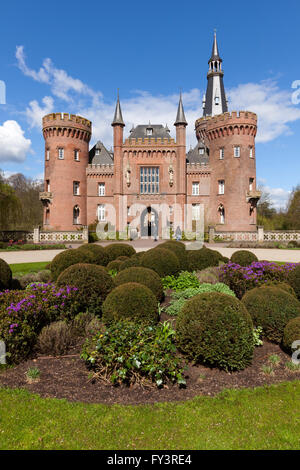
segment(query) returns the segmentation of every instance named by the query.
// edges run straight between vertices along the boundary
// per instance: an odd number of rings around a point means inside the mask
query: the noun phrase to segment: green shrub
[[[82,263],[93,263],[93,256],[90,252],[79,249],[70,249],[56,255],[50,264],[50,268],[53,280],[56,280],[61,273],[67,268],[75,264]]]
[[[90,244],[85,244],[79,247],[78,250],[79,250],[90,253],[92,256],[93,260],[93,264],[95,264],[103,266],[107,266],[108,262],[109,262],[109,258],[105,250],[102,246],[88,243]]]
[[[47,354],[57,356],[67,353],[70,347],[74,341],[74,337],[70,325],[63,321],[58,321],[44,327],[41,331],[38,337],[37,341],[37,345],[38,351],[42,354]]]
[[[9,265],[2,259],[0,259],[0,290],[4,290],[9,288],[12,280],[12,272]]]
[[[195,273],[191,273],[187,271],[181,271],[178,276],[167,276],[162,279],[162,281],[164,289],[171,289],[176,291],[180,291],[185,290],[185,289],[194,287],[195,288],[199,286],[199,282],[197,278]]]
[[[101,314],[101,307],[104,300],[113,287],[113,280],[104,267],[91,264],[76,264],[69,267],[61,273],[57,280],[57,286],[74,286],[78,288],[79,292],[78,298],[70,313],[73,317],[74,314],[87,309],[90,313]]]
[[[87,341],[84,346],[81,357],[85,360],[89,368],[96,373],[95,377],[106,382],[108,378],[115,385],[123,383],[130,385],[136,384],[155,385],[159,387],[168,382],[186,385],[180,360],[177,356],[174,338],[175,332],[168,323],[160,324],[156,326],[148,326],[124,321],[110,325],[102,335],[97,334],[93,339]]]
[[[250,316],[242,302],[231,296],[216,292],[205,293],[199,294],[187,301],[179,313],[176,326],[178,347],[192,360],[210,365],[214,365],[226,370],[236,370],[243,369],[250,364],[253,356],[254,345],[253,334],[253,324]]]
[[[249,251],[245,250],[238,250],[231,256],[231,260],[232,262],[240,265],[245,267],[251,265],[252,262],[258,261],[258,259],[255,254]]]
[[[183,243],[174,241],[168,241],[161,244],[160,243],[159,248],[168,249],[174,253],[177,257],[179,261],[180,266],[180,270],[184,271],[188,269],[187,254],[186,249],[185,251],[185,246]]]
[[[300,300],[300,264],[298,264],[295,268],[288,273],[288,274],[287,280],[288,282],[294,290],[298,299]]]
[[[229,287],[222,283],[212,284],[206,283],[208,284],[202,284],[195,288],[189,288],[182,291],[174,292],[171,295],[171,300],[170,304],[166,309],[167,314],[171,316],[176,316],[180,311],[187,300],[201,293],[212,292],[219,292],[225,294],[231,295],[231,296],[235,297],[235,294],[229,288]]]
[[[158,305],[156,297],[150,289],[144,285],[133,282],[122,284],[115,288],[107,297],[102,306],[103,314],[103,323],[108,324],[121,320],[126,320],[150,323],[156,323],[158,320]]]
[[[212,267],[204,268],[206,269],[200,271],[196,271],[195,274],[199,282],[199,284],[204,283],[217,284],[219,281],[220,272],[219,274],[219,268],[215,266],[216,267]]]
[[[118,258],[120,256],[125,256],[130,257],[136,253],[135,249],[130,245],[121,243],[113,243],[105,247],[105,251],[108,256],[109,262],[114,260]]]
[[[300,341],[300,316],[297,317],[292,319],[291,319],[287,324],[284,329],[283,338],[283,346],[287,351],[291,353],[293,352],[292,345],[295,341]]]
[[[161,277],[166,277],[164,276],[175,274],[179,271],[180,267],[179,261],[176,255],[171,251],[164,248],[154,248],[144,253],[141,259],[141,265],[150,269],[153,269]]]
[[[293,318],[300,316],[300,304],[295,297],[281,289],[274,287],[264,287],[262,288],[255,288],[249,291],[243,296],[242,300],[249,312],[255,325],[262,327],[266,338],[277,343],[281,343],[284,329],[287,323]]]
[[[275,281],[265,281],[258,285],[258,287],[276,287],[285,291],[296,297],[296,294],[293,288],[286,282],[282,282],[274,280]]]
[[[114,271],[118,273],[121,269],[122,265],[123,265],[124,261],[117,259],[114,260],[109,262],[106,268],[108,272],[114,272]]]
[[[198,250],[187,250],[187,258],[189,270],[192,271],[202,270],[208,267],[215,266],[219,266],[219,261],[221,256],[218,251],[209,249],[204,246],[204,247]]]
[[[131,257],[124,261],[123,262],[119,267],[119,271],[125,270],[125,269],[133,267],[137,267],[141,266],[141,264],[140,257],[135,257],[135,255]]]
[[[153,292],[157,299],[159,301],[163,300],[164,295],[163,288],[163,284],[161,279],[158,274],[154,271],[150,269],[142,267],[133,267],[120,271],[114,279],[115,284],[116,286],[130,282],[135,282],[146,286]]]
[[[87,311],[85,312],[81,312],[77,314],[74,318],[71,323],[72,327],[72,331],[75,336],[85,336],[86,334],[86,329],[89,324],[96,318],[99,319],[95,315]]]

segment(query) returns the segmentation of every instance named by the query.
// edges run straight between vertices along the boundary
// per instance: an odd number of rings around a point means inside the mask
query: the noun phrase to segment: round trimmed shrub
[[[300,300],[300,264],[298,264],[295,268],[288,273],[287,282],[291,285],[295,292],[298,299]]]
[[[177,257],[179,261],[180,265],[180,270],[184,271],[188,269],[187,254],[185,249],[185,245],[179,242],[173,241],[168,241],[161,244],[160,243],[159,248],[168,249],[174,253]]]
[[[121,268],[121,267],[124,263],[124,261],[117,259],[114,260],[109,262],[106,268],[108,272],[111,271],[115,271],[119,272]]]
[[[277,287],[260,287],[249,290],[243,297],[242,301],[245,305],[251,316],[254,324],[263,328],[264,336],[270,340],[281,344],[284,329],[288,322],[292,319],[300,315],[300,302],[291,294]]]
[[[274,280],[275,281],[268,280],[270,281],[264,282],[258,287],[276,287],[285,291],[296,297],[296,294],[293,288],[286,282],[282,282]]]
[[[218,251],[209,249],[204,246],[198,250],[187,250],[187,258],[188,266],[190,271],[194,271],[203,270],[209,267],[218,266],[220,260],[222,256]]]
[[[293,352],[292,348],[292,344],[296,341],[300,341],[300,316],[295,318],[294,318],[288,322],[284,329],[283,338],[283,346],[289,353]]]
[[[70,249],[65,251],[64,251],[55,256],[50,265],[51,275],[53,280],[56,280],[63,271],[70,266],[80,263],[89,263],[89,264],[93,263],[93,256],[90,252],[82,250],[76,249]]]
[[[105,251],[108,256],[109,262],[114,260],[118,258],[120,256],[125,256],[130,257],[136,253],[135,249],[130,245],[121,243],[113,243],[105,247]]]
[[[0,290],[4,290],[9,288],[11,284],[12,280],[12,272],[9,265],[2,259],[0,259]]]
[[[97,264],[100,265],[105,266],[109,263],[109,258],[104,248],[100,245],[91,244],[89,243],[90,244],[85,244],[79,247],[78,250],[79,250],[90,253],[92,255],[93,259],[93,264]]]
[[[128,268],[135,267],[139,267],[141,264],[140,258],[136,257],[135,258],[135,254],[133,257],[129,258],[120,265],[119,270],[121,271]]]
[[[160,277],[164,277],[168,275],[176,274],[180,269],[180,265],[179,261],[177,257],[173,252],[168,249],[158,247],[145,252],[141,259],[141,265],[147,268],[154,270]]]
[[[144,285],[134,282],[129,282],[131,283],[122,284],[116,287],[107,297],[102,306],[103,316],[103,321],[106,325],[122,320],[127,320],[152,324],[157,322],[159,318],[158,311],[158,306],[157,299],[151,290]]]
[[[136,282],[144,285],[150,289],[153,292],[157,299],[159,301],[163,300],[164,294],[163,285],[160,277],[154,270],[143,267],[131,267],[124,270],[121,270],[114,279],[115,284],[116,286],[130,282]]]
[[[238,264],[245,267],[251,265],[252,261],[253,262],[259,261],[255,254],[249,251],[245,250],[237,250],[231,257],[231,262]]]
[[[116,259],[121,261],[125,261],[129,259],[131,259],[127,256],[120,256]]]
[[[74,314],[87,309],[90,313],[100,314],[103,301],[112,289],[114,285],[111,276],[109,275],[104,267],[92,264],[77,264],[69,267],[61,273],[57,280],[57,286],[73,286],[78,288],[79,292],[76,303],[74,303]]]
[[[176,326],[178,346],[190,359],[227,370],[238,370],[243,369],[251,363],[254,349],[253,330],[253,324],[250,316],[242,302],[235,298],[226,294],[215,292],[209,292],[196,295],[185,303],[178,315]]]

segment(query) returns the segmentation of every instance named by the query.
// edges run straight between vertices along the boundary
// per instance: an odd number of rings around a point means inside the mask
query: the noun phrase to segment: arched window
[[[80,210],[78,205],[76,205],[75,207],[74,205],[73,212],[73,224],[75,225],[80,224]]]
[[[45,212],[45,225],[49,225],[50,221],[50,210],[48,207]]]
[[[225,224],[225,209],[223,205],[224,204],[220,204],[218,208],[219,215],[220,219],[220,224]]]

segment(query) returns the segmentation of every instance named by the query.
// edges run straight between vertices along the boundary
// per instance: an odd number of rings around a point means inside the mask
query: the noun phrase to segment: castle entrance
[[[158,238],[158,227],[159,219],[157,211],[150,206],[149,206],[142,212],[141,217],[141,237],[150,237],[156,239]]]

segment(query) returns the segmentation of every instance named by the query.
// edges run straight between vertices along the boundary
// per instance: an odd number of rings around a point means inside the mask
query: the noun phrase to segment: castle
[[[124,141],[123,133],[125,125],[118,96],[113,122],[113,152],[106,149],[102,142],[98,141],[94,147],[89,149],[92,132],[92,122],[80,116],[56,113],[46,115],[43,119],[43,133],[45,141],[45,188],[40,195],[44,208],[44,230],[74,231],[97,221],[101,224],[111,223],[115,230],[123,232],[134,227],[140,236],[165,236],[166,231],[185,230],[188,217],[192,225],[204,214],[206,225],[213,225],[219,231],[256,231],[256,205],[261,193],[256,188],[255,138],[257,129],[257,115],[250,111],[229,112],[223,81],[222,63],[215,32],[207,77],[207,89],[203,101],[203,117],[196,120],[195,127],[197,146],[186,152],[186,122],[181,93],[175,122],[176,140],[171,137],[169,128],[160,124],[143,124],[132,128]]]

